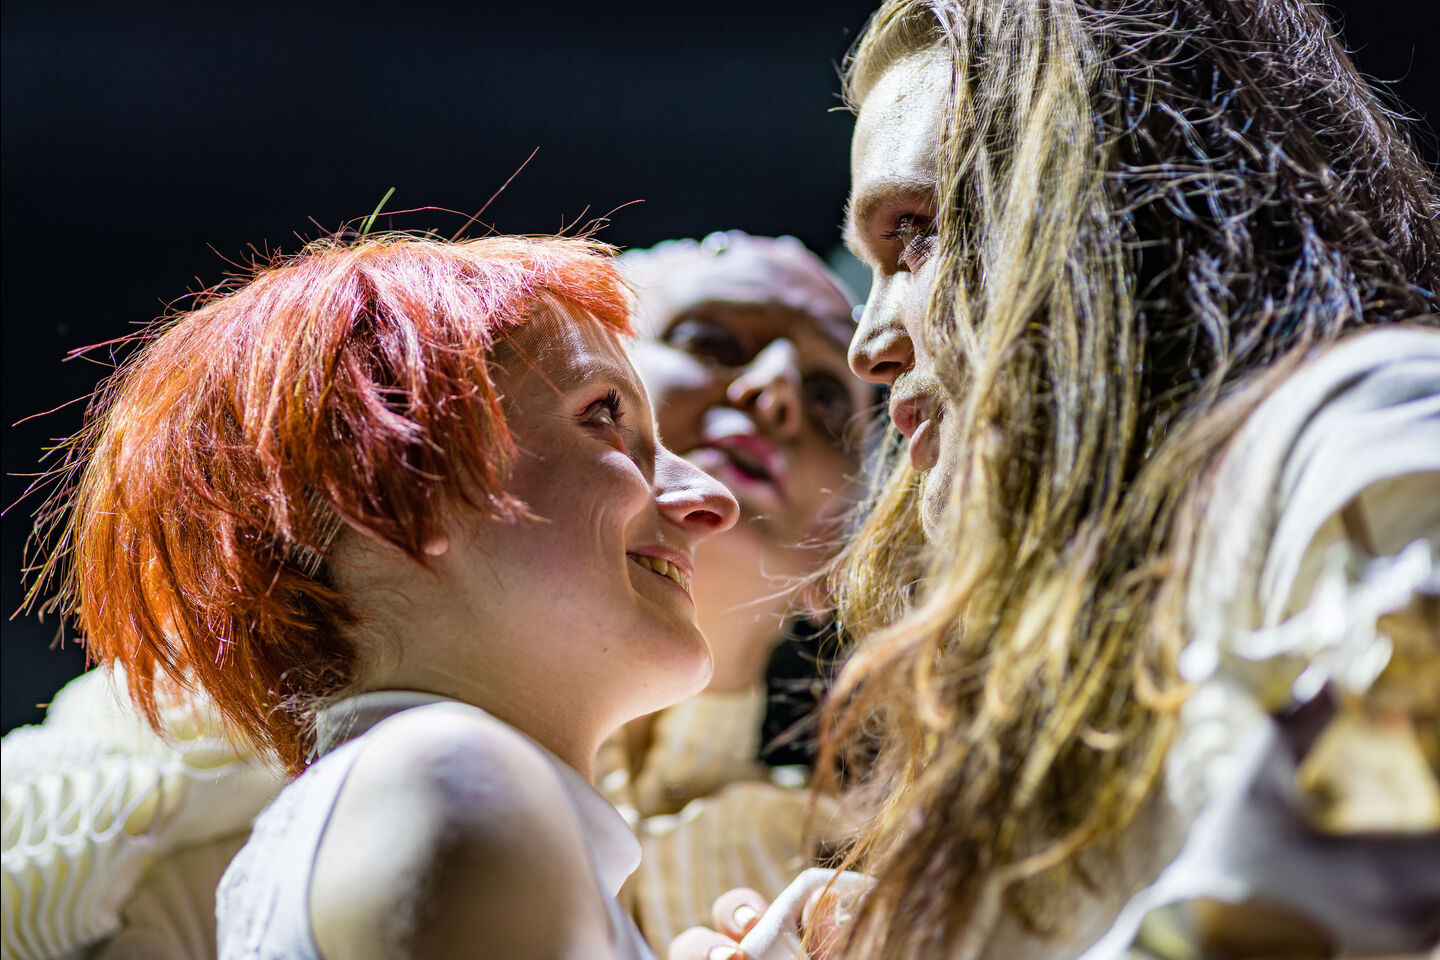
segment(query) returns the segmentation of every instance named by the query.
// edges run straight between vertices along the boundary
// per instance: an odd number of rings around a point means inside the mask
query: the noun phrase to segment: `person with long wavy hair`
[[[1440,206],[1431,176],[1338,45],[1319,8],[1294,1],[1100,3],[971,1],[887,3],[857,46],[847,77],[857,120],[850,222],[854,245],[876,269],[876,285],[850,355],[860,375],[891,384],[894,425],[910,439],[843,562],[841,621],[861,642],[837,690],[843,727],[874,717],[879,754],[871,780],[885,795],[866,845],[878,883],[858,913],[853,943],[863,957],[935,956],[943,949],[1014,956],[1036,938],[1087,944],[1164,856],[1165,763],[1181,725],[1181,653],[1193,634],[1185,616],[1198,528],[1215,503],[1212,470],[1270,392],[1332,346],[1383,323],[1434,324],[1440,286]],[[1435,391],[1434,336],[1393,342],[1397,360],[1428,349],[1432,363],[1416,394]]]
[[[857,374],[891,388],[892,438],[859,527],[838,563],[839,622],[855,646],[829,702],[828,760],[863,769],[873,817],[847,862],[874,874],[838,952],[860,958],[1075,957],[1098,940],[1130,898],[1185,849],[1230,885],[1199,894],[1240,899],[1257,891],[1302,914],[1316,956],[1426,950],[1440,934],[1437,660],[1440,535],[1440,204],[1433,175],[1346,55],[1318,5],[1291,0],[890,0],[872,18],[846,66],[847,99],[857,113],[847,234],[875,280],[850,356]],[[1250,731],[1316,708],[1352,720],[1393,764],[1357,773],[1378,786],[1399,767],[1419,804],[1375,818],[1361,802],[1301,816],[1283,775],[1274,817],[1255,812],[1260,781],[1327,741],[1339,756],[1378,755],[1309,736],[1291,750],[1251,747]],[[1325,825],[1345,834],[1399,829],[1405,840],[1381,852],[1359,840],[1360,871]],[[1241,811],[1206,835],[1206,816],[1226,799]],[[1250,780],[1221,786],[1218,774],[1249,757]],[[1221,849],[1250,845],[1250,863],[1216,865]],[[1314,796],[1326,794],[1326,774],[1309,770]],[[1267,856],[1281,876],[1255,886]]]

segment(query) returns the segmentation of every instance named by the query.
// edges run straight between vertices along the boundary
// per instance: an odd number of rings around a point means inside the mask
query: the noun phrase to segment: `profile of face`
[[[820,261],[794,240],[715,234],[702,244],[675,242],[627,258],[626,273],[638,292],[640,336],[631,353],[656,407],[660,435],[670,448],[732,489],[742,508],[740,523],[705,547],[708,586],[717,586],[716,578],[742,579],[732,592],[751,600],[782,589],[786,579],[810,575],[827,555],[815,545],[834,540],[836,522],[853,502],[852,484],[859,465],[860,416],[871,406],[870,390],[848,372],[845,351],[853,325],[850,300]]]
[[[899,59],[882,72],[861,101],[852,143],[852,187],[846,226],[847,244],[873,270],[873,286],[849,350],[850,366],[862,379],[891,386],[890,415],[898,430],[908,438],[910,463],[921,476],[922,521],[928,537],[934,538],[961,458],[951,403],[936,374],[936,360],[924,334],[931,292],[937,281],[934,228],[944,104],[952,69],[946,53],[933,47]]]
[[[486,644],[490,675],[551,677],[584,697],[617,699],[612,712],[625,718],[663,707],[702,688],[710,676],[711,660],[691,595],[697,545],[734,524],[739,510],[732,495],[716,480],[666,449],[656,438],[649,400],[619,338],[596,325],[535,321],[514,335],[515,354],[530,360],[508,359],[497,379],[517,453],[505,488],[524,503],[528,517],[457,519],[437,563],[483,636],[515,638],[511,643]]]

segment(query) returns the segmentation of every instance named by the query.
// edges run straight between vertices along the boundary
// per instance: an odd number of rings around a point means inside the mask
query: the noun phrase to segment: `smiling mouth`
[[[644,568],[671,580],[681,587],[686,593],[690,593],[691,583],[690,578],[678,567],[669,561],[659,558],[636,554],[627,554],[629,559]]]

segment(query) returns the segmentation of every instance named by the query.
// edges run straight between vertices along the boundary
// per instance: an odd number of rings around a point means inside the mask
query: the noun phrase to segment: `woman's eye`
[[[723,366],[741,366],[751,359],[739,338],[729,329],[713,321],[695,318],[688,318],[676,323],[665,333],[663,340],[667,345],[686,352],[698,358]]]
[[[805,376],[802,382],[803,402],[810,416],[830,437],[841,439],[855,412],[849,390],[836,378],[827,374]]]
[[[581,422],[588,426],[618,433],[623,416],[620,397],[617,391],[612,389],[603,397],[590,404],[582,415]]]
[[[911,272],[917,271],[931,255],[936,241],[936,233],[934,221],[930,218],[915,214],[907,214],[898,218],[893,229],[882,234],[883,239],[901,244],[897,264],[902,268]]]

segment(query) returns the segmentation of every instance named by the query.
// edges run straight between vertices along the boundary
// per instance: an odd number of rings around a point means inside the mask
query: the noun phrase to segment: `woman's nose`
[[[914,345],[901,320],[900,299],[903,292],[894,281],[884,282],[877,276],[852,339],[848,354],[849,365],[856,375],[869,382],[892,385],[899,374],[913,367],[915,362]]]
[[[793,342],[785,338],[779,338],[768,344],[743,368],[727,388],[726,395],[729,403],[739,409],[752,412],[771,433],[783,437],[793,434],[801,423],[801,378],[799,353]]]
[[[691,536],[691,547],[708,537],[731,528],[739,518],[739,506],[731,492],[720,482],[662,446],[657,453],[655,480],[656,501],[663,515]]]

